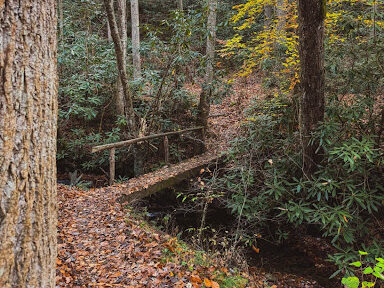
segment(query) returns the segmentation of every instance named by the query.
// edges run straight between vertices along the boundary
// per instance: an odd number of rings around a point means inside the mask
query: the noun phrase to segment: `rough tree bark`
[[[208,118],[210,110],[210,101],[212,90],[212,84],[214,77],[214,73],[213,66],[215,54],[216,28],[217,0],[210,0],[209,5],[209,12],[207,25],[209,33],[208,32],[206,54],[207,60],[206,73],[204,82],[202,90],[200,95],[200,99],[198,109],[199,112],[197,120],[197,124],[200,126],[204,126],[206,131],[208,124]],[[205,132],[203,130],[202,139],[203,141],[205,137]]]
[[[132,46],[133,68],[133,74],[134,80],[137,80],[141,78],[141,65],[140,48],[140,44],[139,11],[139,7],[138,0],[131,0],[131,11],[132,33]]]
[[[0,287],[8,288],[19,287],[55,287],[55,268],[57,249],[56,231],[57,217],[56,194],[56,145],[57,101],[57,81],[56,62],[57,28],[55,0],[5,0],[0,1]]]
[[[123,64],[126,68],[127,60],[127,9],[126,0],[118,0],[117,2],[118,6],[117,13],[119,33],[120,36],[123,53]],[[117,87],[117,98],[116,105],[117,111],[119,115],[124,115],[125,106],[124,95],[124,91],[122,85],[122,83],[120,77],[118,78]]]
[[[303,153],[303,172],[308,176],[313,174],[322,158],[322,151],[315,152],[319,146],[319,142],[310,142],[312,133],[316,130],[320,123],[324,118],[325,101],[324,98],[324,84],[325,80],[324,69],[324,21],[326,13],[326,4],[325,0],[298,0],[299,40],[299,50],[301,70],[300,81],[301,95],[301,121]]]

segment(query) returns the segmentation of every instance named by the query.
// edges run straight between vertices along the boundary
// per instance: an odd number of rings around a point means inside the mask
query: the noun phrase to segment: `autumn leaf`
[[[252,250],[256,252],[258,255],[260,253],[260,249],[255,247],[256,246],[252,245]]]
[[[204,278],[204,285],[209,288],[210,287],[212,287],[212,281],[207,278]]]
[[[190,277],[190,281],[193,282],[199,283],[199,284],[203,282],[199,276],[197,275],[193,275]]]

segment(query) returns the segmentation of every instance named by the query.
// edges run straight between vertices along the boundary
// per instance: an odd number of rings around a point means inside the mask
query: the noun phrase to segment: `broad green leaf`
[[[384,280],[384,275],[380,274],[382,273],[375,272],[371,274],[373,275],[377,278],[383,280]]]
[[[359,279],[356,277],[349,277],[347,278],[343,278],[342,280],[342,284],[346,285],[347,287],[348,288],[358,288],[360,283]]]
[[[361,267],[362,265],[363,264],[359,261],[357,261],[355,262],[348,264],[355,267]]]
[[[372,268],[370,267],[368,267],[364,269],[363,272],[365,274],[370,274],[374,272]]]

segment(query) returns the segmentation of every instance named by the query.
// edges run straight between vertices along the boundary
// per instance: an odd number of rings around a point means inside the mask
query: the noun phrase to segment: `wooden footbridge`
[[[207,152],[177,164],[165,166],[156,171],[139,176],[119,185],[119,190],[121,190],[120,202],[130,202],[134,200],[146,197],[159,191],[173,186],[184,180],[198,175],[201,170],[202,169],[218,162],[224,155],[214,152]],[[175,131],[147,136],[109,144],[92,147],[92,153],[110,149],[110,185],[114,185],[115,169],[115,149],[133,144],[158,138],[163,138],[164,154],[165,162],[168,163],[169,154],[168,141],[168,136],[179,135],[194,131],[202,130],[204,127],[195,127],[177,131]]]

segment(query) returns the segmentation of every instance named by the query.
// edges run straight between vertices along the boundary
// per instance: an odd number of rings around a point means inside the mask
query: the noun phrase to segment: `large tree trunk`
[[[119,0],[117,1],[118,5],[117,14],[118,20],[119,34],[120,36],[123,53],[123,65],[126,66],[127,62],[127,9],[126,0]],[[124,91],[122,85],[122,83],[120,77],[118,78],[117,87],[117,98],[116,105],[117,111],[119,115],[124,115],[124,111],[125,107],[124,102]]]
[[[311,142],[311,134],[318,128],[319,124],[324,118],[325,101],[324,98],[324,84],[325,80],[324,69],[324,21],[326,13],[326,5],[325,0],[298,0],[299,24],[299,49],[301,69],[301,110],[301,116],[303,155],[303,171],[308,177],[316,170],[317,166],[321,160],[322,152],[318,151],[319,145],[318,141]]]
[[[132,33],[132,46],[133,68],[133,72],[134,80],[137,80],[141,78],[141,67],[140,46],[140,33],[139,24],[140,26],[139,19],[139,7],[138,0],[131,0],[131,11]]]
[[[56,141],[57,105],[56,38],[57,28],[55,0],[1,0],[0,5],[0,203],[0,287],[8,288],[19,287],[55,287],[55,268],[57,249],[56,231],[57,217],[56,194]]]
[[[203,84],[203,88],[200,95],[200,100],[198,108],[199,112],[197,121],[198,125],[204,126],[205,128],[202,135],[202,140],[205,141],[205,131],[208,125],[208,118],[210,110],[210,100],[212,92],[212,84],[214,77],[214,71],[213,66],[215,54],[216,30],[217,3],[217,0],[210,0],[209,5],[209,12],[207,25],[208,29],[207,46],[206,51],[207,63],[206,68],[205,83]]]

